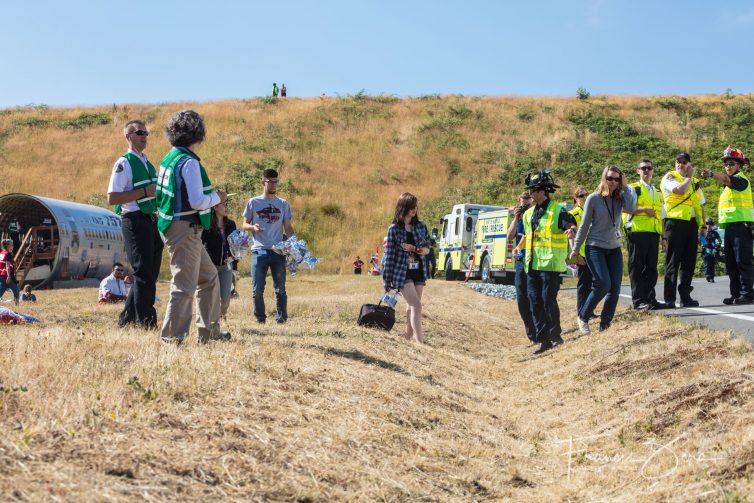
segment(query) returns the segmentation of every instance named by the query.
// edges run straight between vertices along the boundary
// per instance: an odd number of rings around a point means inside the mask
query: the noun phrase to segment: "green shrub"
[[[579,100],[587,100],[590,98],[590,94],[585,87],[578,87],[576,91],[576,95]]]
[[[456,159],[447,159],[446,161],[448,176],[453,177],[459,174],[461,169],[460,162]]]
[[[37,117],[33,116],[31,117],[27,117],[16,119],[12,122],[12,126],[17,127],[42,128],[45,128],[52,124],[52,120],[47,118]]]
[[[69,120],[63,120],[58,123],[58,127],[63,128],[71,128],[78,129],[91,127],[99,125],[105,125],[111,123],[111,117],[105,113],[83,113],[76,118]]]
[[[530,110],[526,109],[528,110],[523,110],[519,111],[516,115],[518,119],[524,122],[530,122],[534,119],[536,115],[534,111]]]
[[[320,208],[323,215],[330,217],[338,217],[336,218],[342,217],[343,211],[340,206],[334,203],[327,203]]]

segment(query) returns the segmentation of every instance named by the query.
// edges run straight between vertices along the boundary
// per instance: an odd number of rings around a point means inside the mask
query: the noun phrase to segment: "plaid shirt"
[[[401,289],[405,283],[409,253],[402,249],[401,244],[407,243],[407,234],[404,227],[393,224],[388,229],[386,248],[383,258],[383,283],[386,288],[390,287],[397,289]],[[414,241],[417,248],[424,248],[430,246],[430,237],[426,226],[423,222],[419,221],[413,228]]]

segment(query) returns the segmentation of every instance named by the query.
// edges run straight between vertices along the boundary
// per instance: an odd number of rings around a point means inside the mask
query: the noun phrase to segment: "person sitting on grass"
[[[116,262],[113,266],[111,275],[104,278],[100,284],[98,304],[108,304],[112,303],[125,302],[128,295],[129,288],[124,280],[124,265]]]
[[[24,287],[21,297],[21,301],[26,302],[36,302],[37,300],[36,296],[32,292],[32,286],[28,284]]]

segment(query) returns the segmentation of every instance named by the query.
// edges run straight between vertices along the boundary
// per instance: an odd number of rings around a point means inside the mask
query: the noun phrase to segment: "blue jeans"
[[[273,281],[276,298],[276,303],[277,313],[276,318],[278,322],[284,322],[288,319],[287,310],[287,297],[285,287],[286,272],[285,257],[271,250],[267,250],[265,254],[261,255],[258,251],[253,251],[251,260],[253,296],[254,306],[254,316],[258,321],[263,322],[266,320],[266,315],[263,295],[266,283],[267,270],[270,269]]]
[[[587,264],[593,276],[593,287],[579,313],[581,319],[587,321],[591,318],[598,303],[604,298],[605,302],[601,314],[600,328],[606,328],[611,324],[617,306],[621,286],[623,262],[621,248],[607,249],[594,246],[586,246],[586,258]]]
[[[0,280],[0,299],[8,289],[13,292],[15,302],[19,300],[19,296],[20,294],[18,286],[16,282],[11,280],[10,286],[6,284],[6,277],[2,277]]]
[[[528,295],[536,332],[533,342],[540,343],[559,340],[561,334],[560,313],[559,306],[557,302],[557,295],[560,288],[561,280],[559,272],[539,271],[530,269],[526,276]]]
[[[514,280],[516,291],[518,310],[524,324],[526,334],[530,341],[534,342],[536,331],[534,324],[531,307],[528,295],[527,282],[527,275],[525,271],[525,265],[523,260],[515,259],[515,273]]]

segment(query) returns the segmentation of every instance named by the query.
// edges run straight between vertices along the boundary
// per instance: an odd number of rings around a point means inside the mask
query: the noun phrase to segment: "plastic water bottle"
[[[385,293],[382,299],[383,303],[394,309],[398,301],[398,297],[399,293],[396,291],[391,291]]]

